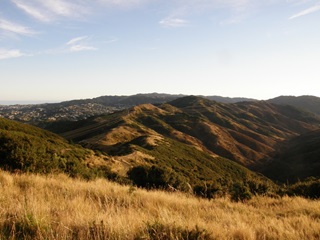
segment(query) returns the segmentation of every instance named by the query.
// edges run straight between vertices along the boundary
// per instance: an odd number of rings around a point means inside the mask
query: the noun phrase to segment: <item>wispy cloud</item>
[[[72,39],[65,44],[68,46],[68,51],[72,52],[87,51],[97,50],[97,48],[89,45],[87,42],[87,40],[90,38],[87,36],[80,36],[82,37],[77,37]]]
[[[42,22],[53,22],[58,20],[61,18],[79,18],[109,7],[112,6],[123,8],[133,7],[148,3],[157,0],[27,0],[11,0],[15,5],[18,8],[23,11],[28,15]]]
[[[315,12],[320,11],[320,4],[318,5],[316,5],[302,11],[289,17],[290,20],[300,17],[310,14]]]
[[[169,13],[166,18],[162,19],[159,23],[163,26],[170,27],[176,27],[185,26],[189,23],[184,19],[190,18],[194,15],[201,15],[204,13],[211,12],[212,14],[216,13],[221,17],[220,21],[223,25],[228,24],[233,24],[238,23],[251,16],[260,7],[267,5],[271,1],[279,1],[277,0],[260,1],[252,0],[191,0],[172,0],[175,4],[171,4],[171,8]]]
[[[51,17],[47,14],[45,14],[45,12],[41,10],[41,8],[35,6],[31,3],[30,2],[28,3],[18,0],[12,0],[15,5],[20,9],[22,10],[27,14],[41,21],[45,22],[49,22],[51,19]]]
[[[27,0],[11,0],[17,7],[28,15],[42,22],[53,22],[63,18],[74,18],[85,17],[91,14],[95,14],[98,12],[103,13],[103,10],[108,9],[112,7],[123,8],[127,9],[150,4],[156,4],[160,6],[166,6],[167,16],[172,16],[163,19],[159,22],[162,26],[171,27],[179,27],[187,25],[186,16],[194,14],[200,14],[204,11],[210,11],[214,10],[227,9],[232,16],[239,14],[243,16],[243,12],[248,12],[254,6],[267,4],[270,2],[276,2],[281,0],[269,0],[265,1],[247,0]]]
[[[5,19],[1,19],[0,17],[0,30],[7,32],[16,34],[20,35],[31,36],[36,34],[36,32],[35,32],[29,28],[25,26],[9,21]]]
[[[140,6],[138,5],[146,4],[151,2],[155,2],[155,0],[94,0],[98,3],[109,6],[113,5],[115,6],[128,8],[129,7]]]
[[[164,18],[166,19],[162,19],[159,23],[161,26],[166,27],[176,28],[179,27],[184,27],[188,25],[188,21],[184,19],[178,18]]]
[[[22,53],[20,50],[16,49],[9,50],[0,48],[0,60],[8,59],[12,58],[16,58],[24,56],[26,56],[26,54]]]
[[[104,41],[103,42],[103,43],[108,44],[116,42],[120,39],[113,37]]]
[[[83,1],[77,0],[73,1],[61,0],[31,0],[27,1],[21,0],[11,0],[18,8],[22,10],[27,14],[36,19],[43,22],[48,22],[55,21],[57,18],[62,17],[72,18],[80,16],[87,13],[87,9],[83,3]]]

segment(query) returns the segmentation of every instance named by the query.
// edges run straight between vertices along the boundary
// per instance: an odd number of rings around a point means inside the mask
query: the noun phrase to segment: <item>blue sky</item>
[[[155,92],[179,94],[210,95],[217,95],[233,97],[250,97],[260,99],[267,99],[282,95],[320,95],[320,1],[306,0],[0,0],[0,101],[57,101],[96,97],[104,95],[126,95]]]

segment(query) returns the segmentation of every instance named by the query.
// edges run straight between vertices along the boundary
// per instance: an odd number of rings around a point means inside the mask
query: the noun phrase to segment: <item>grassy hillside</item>
[[[258,164],[262,164],[271,157],[280,142],[295,136],[317,129],[320,123],[320,119],[309,113],[290,106],[283,106],[275,105],[265,102],[245,102],[234,104],[224,104],[197,97],[190,96],[177,99],[169,103],[155,106],[150,104],[141,105],[122,112],[100,117],[86,122],[84,126],[77,128],[73,127],[70,131],[62,133],[63,136],[74,141],[78,141],[88,147],[96,148],[115,156],[136,138],[145,137],[145,139],[160,138],[170,139],[193,147],[212,156],[227,158],[250,168]]]
[[[112,170],[122,177],[129,177],[135,184],[145,187],[165,187],[172,186],[186,191],[190,188],[201,195],[210,196],[217,194],[234,191],[234,184],[240,184],[244,191],[265,193],[270,191],[274,193],[274,187],[269,181],[241,166],[257,169],[269,162],[281,142],[304,133],[317,129],[320,123],[320,119],[309,113],[290,106],[281,106],[263,102],[244,102],[233,104],[224,104],[193,96],[176,99],[169,103],[158,105],[147,104],[136,106],[128,110],[94,118],[74,124],[70,130],[62,133],[61,135],[86,147],[100,151],[108,155],[108,163]]]
[[[320,238],[320,202],[296,197],[273,198],[261,197],[256,197],[246,202],[232,202],[227,198],[220,198],[209,200],[196,198],[191,195],[158,191],[148,191],[126,186],[122,186],[100,179],[88,182],[69,178],[64,175],[49,176],[9,174],[0,170],[0,239],[31,239],[35,240],[72,239],[177,239],[219,239],[223,240],[242,239],[285,239],[314,240]]]
[[[197,192],[201,196],[211,197],[215,194],[225,194],[233,190],[233,186],[236,182],[241,186],[251,184],[251,191],[248,196],[234,195],[238,199],[250,197],[252,193],[266,194],[274,187],[271,182],[258,176],[246,169],[226,159],[218,158],[176,141],[168,139],[154,138],[154,142],[142,136],[134,137],[129,141],[119,138],[109,139],[118,142],[113,146],[103,145],[103,149],[96,146],[96,150],[104,151],[109,156],[101,154],[98,156],[92,151],[77,145],[70,144],[59,136],[32,126],[4,119],[0,119],[0,167],[12,171],[43,173],[63,172],[73,177],[77,176],[87,178],[100,176],[119,181],[133,182],[138,185],[151,188],[166,188],[170,186],[185,191]],[[105,123],[106,119],[101,118],[102,123],[97,123],[93,126],[82,128],[81,134],[87,137],[95,136],[98,131],[109,129]],[[140,167],[146,167],[141,169],[150,177],[141,179],[141,172],[135,172]],[[140,161],[134,161],[131,156],[140,156]],[[70,137],[74,134],[80,132],[69,132]],[[152,173],[157,175],[151,180]],[[120,134],[118,130],[115,134]],[[144,183],[139,185],[139,181]]]
[[[0,119],[0,167],[7,170],[14,171],[30,172],[43,173],[62,172],[69,174],[71,176],[79,176],[89,178],[98,174],[98,168],[92,169],[87,166],[88,161],[92,161],[94,159],[99,159],[92,150],[86,149],[78,145],[69,144],[66,140],[58,135],[49,132],[33,126],[1,118]]]
[[[177,188],[187,190],[191,188],[205,195],[211,195],[215,192],[230,191],[236,183],[247,185],[251,182],[257,182],[257,189],[251,185],[252,192],[262,191],[267,192],[269,188],[273,188],[272,183],[234,162],[215,154],[203,141],[200,135],[214,138],[218,137],[210,131],[212,127],[207,119],[201,116],[187,113],[172,105],[166,104],[157,107],[149,104],[134,107],[127,111],[99,117],[93,123],[92,119],[86,126],[63,133],[64,137],[77,141],[86,147],[101,151],[108,155],[111,169],[121,176],[126,177],[129,171],[129,178],[136,183],[143,182],[150,187],[164,187],[170,185]],[[150,177],[156,170],[162,172],[156,180]],[[192,133],[199,134],[199,138],[192,136]],[[144,175],[143,179],[138,179],[137,175]],[[220,140],[227,144],[226,140]]]
[[[47,173],[58,171],[68,173],[74,176],[81,175],[86,177],[95,176],[105,176],[109,178],[133,181],[136,185],[151,188],[173,188],[186,191],[194,192],[202,196],[213,197],[213,195],[234,194],[236,199],[249,197],[253,194],[267,194],[274,193],[276,188],[271,181],[249,170],[244,167],[260,169],[270,162],[280,143],[298,135],[318,129],[320,123],[320,119],[309,113],[290,106],[281,106],[262,101],[258,102],[244,102],[233,104],[224,104],[193,96],[176,99],[169,103],[157,105],[147,104],[136,106],[130,109],[77,122],[66,122],[53,124],[51,129],[59,131],[62,136],[87,148],[96,151],[95,155],[90,151],[75,145],[71,145],[58,136],[24,124],[20,124],[3,120],[1,133],[2,141],[0,154],[2,167],[10,170],[19,169],[23,171]],[[288,163],[288,168],[280,168],[276,166],[268,169],[268,175],[275,179],[277,175],[295,165]],[[306,177],[305,172],[292,172],[297,178]],[[308,171],[309,176],[315,176],[316,171]],[[236,194],[241,192],[246,193],[240,196]]]
[[[277,144],[282,141],[289,138],[312,130],[317,129],[320,120],[306,112],[301,111],[292,107],[286,107],[274,105],[264,102],[245,102],[234,104],[222,104],[195,97],[188,97],[177,99],[169,104],[179,108],[184,114],[183,118],[187,117],[192,125],[184,128],[185,124],[179,129],[197,138],[211,151],[219,155],[238,162],[246,166],[254,165],[261,160],[268,158],[268,155],[273,152]],[[199,119],[194,121],[195,117]],[[175,123],[180,124],[180,122]]]

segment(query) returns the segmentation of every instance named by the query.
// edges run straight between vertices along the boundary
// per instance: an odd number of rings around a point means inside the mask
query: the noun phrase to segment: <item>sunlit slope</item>
[[[17,170],[25,172],[50,173],[51,172],[63,172],[73,176],[80,176],[89,177],[91,170],[86,166],[85,161],[94,157],[93,152],[80,146],[70,144],[63,138],[58,135],[52,133],[30,125],[0,118],[0,166],[1,168],[13,171]]]
[[[201,151],[227,158],[237,162],[245,166],[250,167],[262,162],[270,157],[278,144],[282,141],[309,131],[316,130],[320,122],[318,118],[311,114],[297,109],[291,106],[284,106],[274,105],[263,101],[259,102],[245,102],[234,104],[224,104],[193,96],[178,99],[168,103],[156,106],[149,104],[141,105],[122,112],[97,118],[87,125],[61,134],[65,137],[88,144],[99,146],[99,148],[116,148],[116,144],[127,142],[141,136],[147,136],[151,137],[158,136],[166,137],[193,146]]]
[[[170,105],[163,105],[158,107],[150,104],[145,104],[133,108],[125,112],[105,116],[97,118],[95,123],[64,133],[63,136],[74,136],[74,140],[78,140],[83,146],[106,153],[109,157],[109,162],[112,170],[125,177],[131,169],[138,166],[156,167],[165,172],[169,183],[176,187],[184,190],[193,189],[196,185],[201,186],[205,184],[213,185],[217,188],[230,186],[234,183],[238,182],[240,183],[252,181],[260,182],[272,187],[272,182],[250,171],[244,167],[228,159],[222,157],[209,150],[201,141],[194,137],[177,129],[174,123],[170,124],[170,117],[174,121],[179,121],[187,118],[181,118],[179,114],[184,114],[181,110]],[[108,129],[108,122],[118,122],[118,125]],[[98,134],[92,135],[88,135],[87,129],[94,129]],[[107,124],[100,128],[100,132],[96,130],[96,126],[103,125],[104,121]]]
[[[121,176],[126,176],[129,170],[137,166],[156,166],[176,176],[180,182],[189,182],[193,185],[208,181],[212,183],[226,181],[222,184],[240,181],[248,181],[253,178],[259,179],[259,177],[240,165],[248,167],[255,167],[269,161],[280,142],[303,133],[316,129],[320,123],[319,119],[308,113],[292,107],[277,106],[266,102],[246,102],[234,104],[224,104],[197,97],[190,96],[178,99],[168,103],[159,105],[143,104],[124,111],[91,119],[82,123],[82,126],[63,133],[62,136],[79,143],[88,148],[98,150],[108,155],[111,168]]]
[[[273,198],[261,197],[255,197],[246,202],[232,202],[227,198],[221,198],[209,200],[179,193],[171,193],[160,191],[148,191],[128,186],[120,185],[100,179],[93,181],[86,181],[68,178],[63,175],[52,175],[45,177],[40,175],[22,174],[9,174],[0,170],[0,239],[31,239],[36,240],[45,239],[49,240],[58,239],[182,239],[219,239],[223,240],[250,239],[286,239],[315,240],[320,238],[320,202],[296,197]]]
[[[299,110],[289,106],[285,107],[281,106],[273,105],[263,101],[257,102],[243,102],[235,104],[223,104],[193,97],[176,100],[170,103],[177,107],[190,116],[200,118],[202,120],[188,129],[181,126],[193,136],[195,136],[211,151],[228,158],[249,166],[269,157],[269,155],[280,141],[284,140],[308,131],[316,129],[319,123],[319,119],[308,113]]]

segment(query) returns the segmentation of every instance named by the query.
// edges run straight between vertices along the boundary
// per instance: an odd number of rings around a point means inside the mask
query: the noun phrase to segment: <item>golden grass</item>
[[[159,191],[147,191],[127,186],[122,186],[100,179],[88,182],[69,178],[64,175],[46,176],[24,174],[20,175],[13,175],[6,172],[0,171],[0,239],[309,239],[320,239],[320,201],[313,201],[297,197],[293,198],[286,197],[277,199],[262,197],[256,197],[245,203],[235,203],[225,198],[210,200],[200,199],[180,193],[170,193]]]

